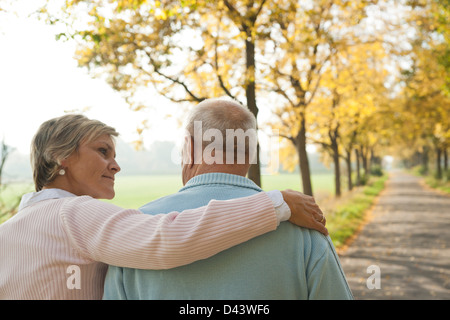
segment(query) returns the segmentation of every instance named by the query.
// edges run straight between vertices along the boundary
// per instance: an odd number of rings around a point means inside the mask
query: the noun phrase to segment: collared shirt
[[[249,300],[288,299],[353,299],[352,295],[333,245],[330,238],[316,231],[302,228],[283,221],[277,230],[260,236],[222,252],[210,258],[168,270],[142,270],[110,266],[106,277],[104,299],[210,299],[214,300],[227,299]],[[261,189],[248,179],[240,176],[221,173],[211,173],[194,176],[178,193],[157,200],[140,208],[144,213],[151,214],[191,208],[207,203],[213,199],[225,199],[248,196],[261,193]],[[226,213],[222,216],[224,221],[235,219]]]
[[[251,238],[275,229],[278,222],[272,200],[267,194],[230,201],[214,201],[203,207],[185,211],[153,216],[142,214],[139,210],[126,209],[86,196],[76,196],[64,190],[47,189],[40,192],[25,195],[22,200],[19,212],[0,226],[0,299],[101,299],[107,264],[111,264],[137,268],[167,269],[179,266],[208,257]],[[235,219],[228,221],[222,219],[224,213],[235,215]]]
[[[41,201],[52,199],[56,199],[70,197],[75,197],[75,195],[65,190],[54,188],[50,189],[45,189],[37,192],[33,192],[23,195],[20,203],[18,209],[20,211],[29,206]]]

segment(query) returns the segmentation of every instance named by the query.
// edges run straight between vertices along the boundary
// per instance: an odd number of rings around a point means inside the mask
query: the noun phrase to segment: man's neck
[[[215,172],[220,173],[224,173],[237,175],[245,177],[247,174],[249,167],[248,165],[227,165],[225,164],[221,165],[217,164],[213,165],[209,165],[201,164],[203,165],[199,165],[196,171],[194,176],[207,173],[211,173]]]

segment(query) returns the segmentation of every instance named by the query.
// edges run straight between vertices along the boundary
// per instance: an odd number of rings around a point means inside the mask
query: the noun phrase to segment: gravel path
[[[351,288],[356,299],[450,299],[450,196],[432,190],[423,185],[419,178],[400,172],[392,172],[385,189],[379,197],[369,216],[369,220],[346,250],[340,253],[341,262]]]

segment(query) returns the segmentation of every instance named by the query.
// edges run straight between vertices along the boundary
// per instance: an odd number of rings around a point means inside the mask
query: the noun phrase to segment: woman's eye
[[[99,148],[99,152],[105,155],[107,154],[107,150],[104,148]]]

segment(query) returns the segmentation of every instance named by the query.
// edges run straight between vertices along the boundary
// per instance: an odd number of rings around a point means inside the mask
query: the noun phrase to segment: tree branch
[[[182,81],[177,78],[174,78],[165,74],[161,71],[154,60],[150,55],[150,54],[146,52],[146,53],[149,58],[152,65],[154,69],[154,72],[166,79],[183,87],[186,93],[191,97],[192,97],[193,101],[200,102],[206,99],[206,97],[200,97],[196,96],[193,92],[189,90],[188,86]],[[178,102],[186,101],[190,101],[192,100],[185,99],[179,100],[175,100],[169,97],[167,97],[173,101]]]
[[[278,134],[281,138],[282,137],[289,140],[295,145],[295,141],[294,137],[285,135],[280,133]]]

